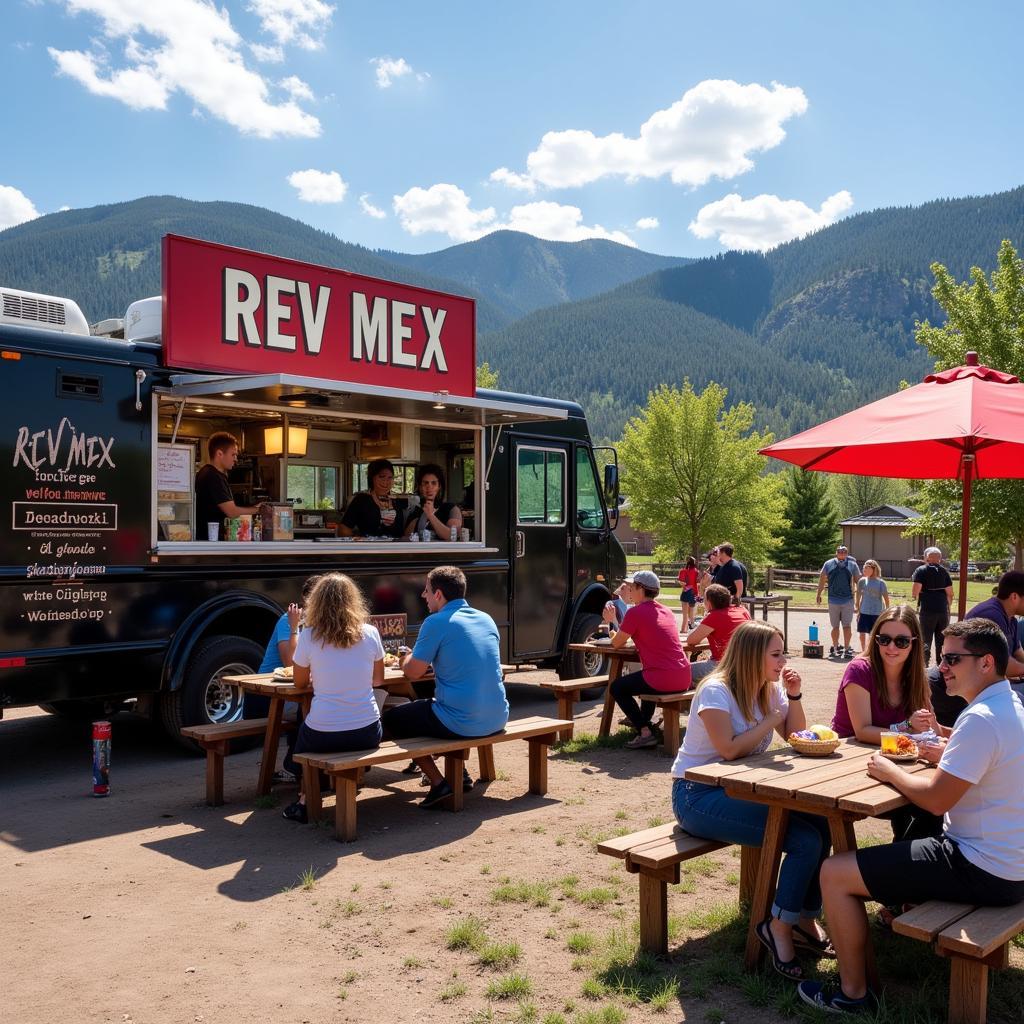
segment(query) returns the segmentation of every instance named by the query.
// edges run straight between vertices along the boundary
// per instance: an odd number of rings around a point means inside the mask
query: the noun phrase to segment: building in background
[[[842,541],[862,568],[866,559],[873,558],[879,562],[883,577],[887,579],[909,579],[913,571],[923,560],[924,549],[934,544],[934,538],[928,535],[903,537],[902,533],[913,520],[920,518],[920,513],[906,507],[891,505],[879,505],[841,522],[843,537]]]

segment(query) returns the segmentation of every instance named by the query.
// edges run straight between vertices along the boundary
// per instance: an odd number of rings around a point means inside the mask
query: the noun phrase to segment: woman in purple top
[[[935,721],[931,706],[924,662],[922,633],[916,610],[908,604],[894,605],[880,613],[869,635],[867,652],[849,662],[840,685],[832,728],[842,738],[854,737],[861,742],[880,745],[882,731],[918,733],[934,728]],[[939,834],[943,820],[912,806],[893,811],[890,816],[895,840],[908,840]]]

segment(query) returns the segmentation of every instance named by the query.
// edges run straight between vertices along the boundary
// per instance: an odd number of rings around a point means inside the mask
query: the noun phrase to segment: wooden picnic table
[[[792,599],[792,595],[776,595],[772,594],[759,596],[752,594],[743,594],[740,599],[743,604],[748,606],[752,618],[756,618],[756,609],[761,608],[763,621],[767,621],[769,608],[775,605],[781,604],[783,612],[783,619],[784,653],[788,653],[788,604]]]
[[[782,842],[791,812],[796,811],[825,816],[829,823],[833,849],[836,853],[856,850],[854,822],[869,817],[878,817],[909,803],[893,786],[870,779],[866,771],[868,760],[878,747],[844,739],[834,754],[819,758],[801,755],[789,747],[729,762],[717,762],[685,771],[686,779],[723,788],[730,796],[768,805],[768,814],[751,909],[744,963],[749,970],[756,969],[765,951],[756,934],[756,926],[768,916],[774,897],[782,851]],[[877,992],[877,977],[870,943],[867,950],[869,982]],[[901,766],[914,773],[930,768],[924,761]]]

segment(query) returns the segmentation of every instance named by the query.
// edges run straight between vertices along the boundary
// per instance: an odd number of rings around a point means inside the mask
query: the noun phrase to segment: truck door
[[[570,556],[568,509],[569,464],[571,449],[569,445],[545,439],[513,439],[513,473],[512,602],[512,647],[516,658],[554,653],[568,596]]]
[[[579,592],[599,576],[608,577],[608,523],[602,496],[602,489],[591,449],[587,445],[577,444],[575,452],[575,514],[576,528],[574,538],[574,591]]]

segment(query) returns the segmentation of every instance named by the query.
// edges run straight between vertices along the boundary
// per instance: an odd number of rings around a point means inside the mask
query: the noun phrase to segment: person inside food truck
[[[415,532],[421,533],[428,529],[441,540],[449,540],[451,528],[461,531],[463,521],[461,509],[457,504],[443,501],[445,490],[445,475],[440,465],[427,463],[417,469],[415,477],[415,492],[420,502],[420,514],[416,517],[414,508],[411,512],[405,530],[405,536],[409,537]]]
[[[240,506],[235,502],[227,475],[237,462],[239,449],[237,439],[228,432],[216,432],[209,437],[207,444],[210,461],[201,467],[195,476],[196,516],[196,537],[203,540],[209,539],[208,524],[218,524],[217,540],[224,540],[224,519],[255,514],[260,511],[260,506]]]
[[[369,537],[378,536],[403,537],[404,519],[402,510],[397,508],[391,490],[394,478],[394,465],[386,459],[378,459],[369,463],[367,468],[368,490],[354,494],[339,524],[339,535],[348,537],[357,536]]]

